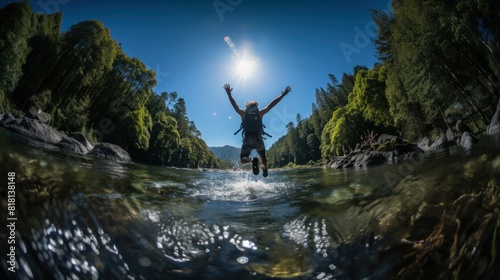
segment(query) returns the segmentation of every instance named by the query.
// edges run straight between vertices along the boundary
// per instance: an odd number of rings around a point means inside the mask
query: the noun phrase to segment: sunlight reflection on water
[[[395,236],[421,235],[421,225],[430,226],[422,216],[441,217],[442,203],[457,191],[468,192],[484,185],[497,191],[500,160],[497,147],[465,157],[439,153],[411,169],[401,169],[402,165],[388,165],[362,170],[270,170],[270,177],[255,176],[249,171],[197,171],[129,164],[102,168],[103,161],[92,161],[84,158],[61,162],[56,151],[17,149],[7,143],[8,151],[0,150],[1,168],[10,171],[15,168],[20,188],[16,189],[16,208],[20,222],[16,234],[19,279],[260,279],[284,278],[307,279],[389,279],[397,262],[401,262],[402,252],[397,246],[388,253],[386,249],[393,240],[382,234],[387,232]],[[397,175],[397,180],[387,182],[385,172]],[[474,254],[481,254],[481,246],[474,245]],[[3,188],[0,198],[4,204],[6,195]],[[0,217],[6,220],[5,211],[0,211]],[[1,258],[5,268],[5,254]]]

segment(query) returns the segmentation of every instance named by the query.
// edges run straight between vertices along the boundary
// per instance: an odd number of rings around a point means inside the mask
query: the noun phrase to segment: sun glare
[[[256,62],[253,60],[249,60],[243,59],[239,61],[237,65],[237,71],[239,75],[243,77],[247,77],[251,75],[254,71],[255,70]]]

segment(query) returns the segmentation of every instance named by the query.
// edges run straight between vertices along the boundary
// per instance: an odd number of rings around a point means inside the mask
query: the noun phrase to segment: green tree
[[[158,95],[155,94],[150,97],[146,105],[152,117],[153,125],[149,142],[149,147],[148,151],[144,156],[143,161],[149,161],[156,164],[166,165],[173,162],[173,156],[180,143],[180,136],[177,130],[177,123],[174,117],[169,115],[169,110],[166,104],[169,94],[165,92]]]
[[[284,166],[290,164],[304,164],[320,160],[322,156],[322,151],[327,158],[336,154],[335,148],[331,146],[331,141],[330,137],[335,132],[330,128],[325,132],[325,127],[331,120],[334,110],[343,109],[348,105],[348,96],[353,90],[355,83],[355,74],[361,71],[367,71],[367,68],[363,66],[357,66],[353,68],[354,74],[343,74],[342,81],[340,85],[334,75],[329,75],[331,83],[327,84],[326,90],[321,88],[316,90],[316,103],[312,103],[312,112],[310,117],[306,119],[297,116],[297,126],[290,122],[287,126],[288,130],[286,135],[275,142],[269,149],[267,153],[270,166]],[[346,137],[354,141],[359,137],[359,133],[354,130],[352,135]],[[358,121],[363,122],[362,118],[355,114],[351,121],[357,125]],[[360,127],[365,127],[363,123]]]
[[[59,54],[56,65],[52,69],[43,86],[50,90],[54,93],[55,101],[57,106],[64,105],[65,101],[72,98],[85,91],[85,87],[89,86],[94,82],[100,79],[105,72],[112,69],[113,62],[116,56],[118,46],[116,42],[111,39],[109,29],[105,28],[102,22],[96,21],[84,21],[71,26],[68,32],[64,33],[62,40],[62,48]]]
[[[494,81],[499,81],[498,72],[499,59],[498,52],[498,41],[494,34],[498,34],[498,26],[492,22],[499,22],[500,14],[490,11],[500,5],[494,0],[435,1],[399,0],[393,2],[393,16],[379,11],[372,13],[379,27],[379,37],[375,40],[380,56],[386,64],[388,73],[387,94],[390,110],[401,129],[409,133],[409,126],[414,130],[413,135],[427,134],[433,127],[442,130],[447,129],[447,114],[457,114],[461,117],[468,116],[467,122],[486,122],[490,119],[499,96],[498,86]]]
[[[385,66],[380,64],[369,70],[362,70],[357,73],[356,78],[355,85],[349,97],[349,103],[348,110],[355,110],[362,113],[364,120],[371,121],[376,125],[382,125],[388,127],[393,126],[393,119],[390,113],[386,95],[386,86],[387,72]]]
[[[0,95],[8,95],[13,92],[15,88],[22,76],[22,68],[25,63],[31,49],[27,46],[30,35],[31,19],[31,8],[26,0],[25,2],[11,3],[0,10]],[[0,96],[0,99],[5,100],[5,96]]]
[[[321,142],[321,149],[322,157],[326,159],[332,158],[332,157],[344,154],[344,150],[348,150],[354,146],[358,141],[362,131],[366,129],[361,113],[355,110],[349,110],[344,107],[338,109],[333,113],[332,117],[325,127],[324,126]]]

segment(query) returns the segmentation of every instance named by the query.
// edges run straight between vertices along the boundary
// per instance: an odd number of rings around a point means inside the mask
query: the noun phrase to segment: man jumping
[[[264,178],[268,176],[267,163],[267,159],[265,153],[265,148],[262,136],[264,134],[262,120],[263,116],[267,113],[285,96],[291,91],[291,87],[287,86],[280,96],[271,101],[267,106],[260,110],[258,108],[258,103],[255,101],[247,101],[245,110],[239,108],[231,94],[233,90],[228,83],[223,86],[235,111],[242,117],[243,141],[240,157],[242,165],[252,162],[253,173],[258,176],[259,170],[259,159],[257,158],[250,159],[249,155],[254,148],[259,155],[261,159],[263,174]]]

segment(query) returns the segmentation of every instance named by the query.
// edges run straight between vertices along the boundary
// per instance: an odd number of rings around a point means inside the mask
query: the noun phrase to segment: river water
[[[0,167],[2,179],[0,220],[5,224],[0,231],[2,272],[7,279],[321,279],[384,279],[397,278],[409,249],[402,241],[426,239],[435,223],[418,218],[444,210],[442,206],[465,193],[473,192],[486,186],[498,190],[500,163],[500,136],[483,137],[478,145],[469,151],[456,147],[429,154],[419,159],[364,169],[321,169],[270,170],[269,177],[255,176],[249,171],[188,170],[136,164],[124,164],[68,153],[57,148],[29,140],[0,129]],[[15,184],[15,202],[8,199],[8,186]],[[483,246],[493,252],[491,240],[484,240],[474,248]],[[491,270],[492,264],[483,260],[479,264]],[[14,172],[15,176],[9,180],[8,172]],[[498,263],[498,256],[492,254],[494,260]],[[9,241],[16,245],[10,249]]]

